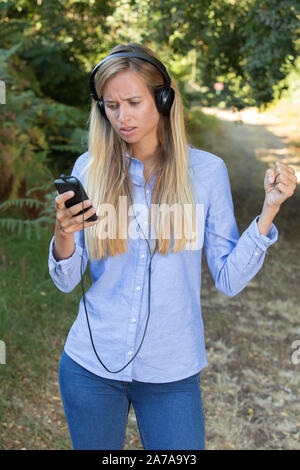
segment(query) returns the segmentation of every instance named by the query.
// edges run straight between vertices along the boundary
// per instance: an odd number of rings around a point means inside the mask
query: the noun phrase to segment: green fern
[[[47,230],[55,224],[56,217],[54,204],[54,200],[56,196],[56,191],[51,191],[44,195],[46,201],[41,201],[31,198],[24,198],[5,201],[4,203],[0,204],[0,211],[3,211],[14,206],[20,209],[26,206],[32,208],[41,208],[40,216],[34,220],[28,220],[13,218],[14,217],[6,218],[0,216],[0,228],[11,232],[19,234],[19,235],[25,231],[26,238],[31,239],[33,233],[39,240],[41,237],[41,230]],[[51,186],[47,183],[39,187],[32,188],[26,192],[26,197],[36,190],[49,190]]]
[[[4,210],[10,208],[11,206],[15,206],[19,208],[22,208],[23,206],[27,206],[31,208],[37,207],[36,208],[43,206],[42,202],[35,199],[25,198],[21,198],[19,199],[14,199],[3,202],[5,203],[0,204],[0,210]]]

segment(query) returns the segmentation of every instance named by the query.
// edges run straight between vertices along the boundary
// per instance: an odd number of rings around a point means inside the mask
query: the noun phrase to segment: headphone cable
[[[125,369],[133,360],[137,355],[143,343],[149,321],[150,313],[151,273],[151,267],[152,259],[156,251],[157,247],[157,241],[155,247],[153,254],[152,252],[147,239],[137,220],[137,219],[134,211],[134,215],[135,219],[143,234],[145,240],[148,246],[149,251],[150,255],[150,259],[148,271],[148,314],[143,336],[139,348],[129,362],[125,366],[120,369],[116,371],[112,371],[107,368],[101,360],[96,350],[93,339],[89,320],[86,306],[85,297],[83,278],[83,254],[85,246],[84,225],[84,210],[83,213],[83,246],[81,258],[81,282],[83,295],[83,299],[85,310],[87,323],[89,331],[91,343],[95,354],[98,360],[101,364],[108,372],[113,373],[118,373]],[[164,156],[163,187],[164,189],[165,181],[166,159],[166,153]],[[132,197],[129,188],[126,173],[125,175],[125,180],[130,197],[132,208],[133,206]],[[124,173],[122,153],[122,148],[119,140],[120,151],[121,167]],[[151,234],[151,223],[148,229],[148,238],[149,236],[149,231]],[[161,192],[159,206],[160,206],[163,190],[162,188]],[[166,152],[168,147],[169,139],[169,135],[168,137],[166,147]],[[82,208],[84,206],[83,193],[82,194]],[[150,221],[151,219],[151,208],[150,210]]]

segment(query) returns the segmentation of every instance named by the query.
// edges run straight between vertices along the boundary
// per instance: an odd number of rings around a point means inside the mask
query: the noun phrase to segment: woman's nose
[[[120,122],[121,123],[125,122],[127,119],[128,115],[128,111],[125,105],[120,105],[119,110],[119,114],[118,118]]]

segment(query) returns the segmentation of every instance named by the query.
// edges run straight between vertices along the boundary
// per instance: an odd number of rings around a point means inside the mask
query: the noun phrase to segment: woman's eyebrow
[[[126,98],[123,100],[130,100],[138,98],[142,98],[142,96],[134,96],[132,97]],[[104,100],[104,103],[113,102],[116,100],[108,99],[110,100]]]

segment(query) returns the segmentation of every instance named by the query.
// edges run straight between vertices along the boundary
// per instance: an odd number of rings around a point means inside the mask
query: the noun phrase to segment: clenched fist
[[[271,168],[267,170],[265,175],[264,182],[264,186],[266,194],[265,197],[265,202],[267,206],[277,208],[287,199],[293,195],[296,189],[297,179],[294,168],[284,163],[280,162],[275,162],[275,168]]]

